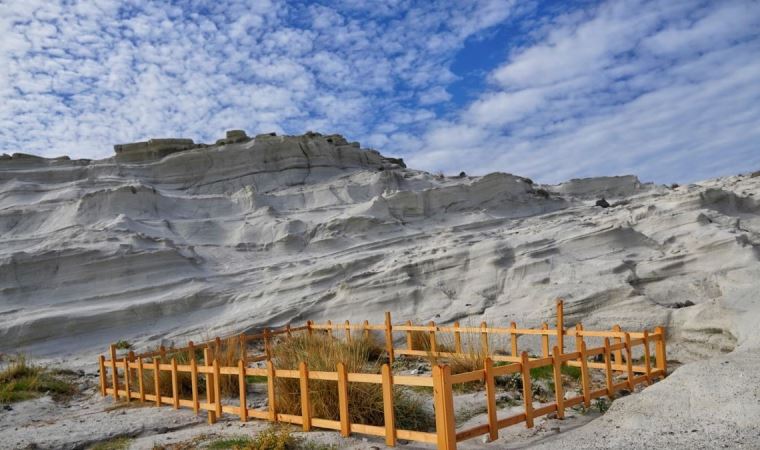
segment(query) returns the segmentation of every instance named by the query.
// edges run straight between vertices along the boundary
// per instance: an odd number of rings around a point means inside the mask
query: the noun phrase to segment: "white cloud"
[[[760,54],[760,9],[750,2],[630,1],[607,2],[589,11],[569,13],[547,22],[545,30],[536,30],[536,40],[512,52],[507,60],[490,74],[493,86],[455,117],[445,130],[428,134],[422,151],[411,160],[431,169],[442,167],[453,173],[463,169],[482,173],[498,169],[552,182],[574,177],[636,172],[646,179],[662,182],[694,180],[760,168],[760,62],[755,55]],[[457,132],[469,138],[459,143]],[[439,164],[431,163],[429,155],[435,155]]]
[[[399,126],[413,126],[433,114],[408,102],[414,98],[425,104],[447,101],[446,84],[456,78],[447,70],[450,61],[466,39],[509,13],[509,2],[477,1],[466,4],[387,1],[369,8],[359,2],[332,2],[307,6],[279,1],[227,1],[176,6],[150,2],[35,0],[14,0],[2,3],[0,54],[0,151],[19,151],[50,155],[68,153],[75,157],[109,157],[113,143],[155,136],[185,136],[211,142],[229,128],[245,128],[252,133],[276,130],[297,133],[312,129],[341,132],[355,138],[388,133],[386,125],[398,118]],[[485,11],[493,11],[495,3],[503,7],[497,14],[491,13],[487,24],[482,18]]]

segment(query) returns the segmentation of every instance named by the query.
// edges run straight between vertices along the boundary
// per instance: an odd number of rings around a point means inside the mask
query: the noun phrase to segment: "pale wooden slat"
[[[313,427],[323,428],[328,429],[339,431],[341,430],[341,425],[340,421],[331,420],[319,418],[310,418]]]
[[[514,415],[498,420],[498,427],[501,429],[513,425],[517,424],[526,420],[526,413],[520,413],[515,415]]]
[[[437,437],[435,433],[424,432],[409,430],[396,429],[397,439],[401,439],[414,441],[428,443],[437,443]]]
[[[399,375],[394,375],[393,379],[395,385],[411,386],[417,386],[432,387],[433,383],[432,378],[428,376],[413,376],[409,375],[405,376]]]

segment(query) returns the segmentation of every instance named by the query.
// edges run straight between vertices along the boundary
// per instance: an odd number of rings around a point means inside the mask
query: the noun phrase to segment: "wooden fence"
[[[221,347],[221,339],[167,350],[172,354],[187,352],[189,364],[178,364],[176,358],[166,359],[167,349],[137,355],[132,352],[118,359],[116,346],[111,345],[109,358],[99,356],[101,393],[117,400],[151,402],[158,406],[167,405],[190,408],[196,413],[207,411],[209,423],[213,423],[224,414],[234,414],[244,422],[251,418],[301,425],[304,431],[319,428],[338,430],[344,436],[357,433],[384,437],[386,445],[393,446],[400,439],[436,444],[439,449],[456,449],[456,442],[487,434],[490,440],[498,439],[498,429],[524,422],[530,429],[537,417],[552,413],[563,419],[566,408],[582,404],[588,408],[593,399],[605,396],[612,399],[619,390],[632,391],[637,384],[648,384],[667,375],[665,333],[661,326],[652,332],[624,332],[617,325],[610,331],[587,331],[579,324],[569,330],[564,327],[563,303],[560,299],[557,303],[557,326],[552,330],[544,323],[541,329],[519,329],[513,322],[509,328],[488,327],[484,322],[479,327],[443,326],[436,325],[392,324],[389,312],[383,325],[357,324],[308,323],[301,327],[290,327],[258,334],[238,336],[242,355],[236,366],[223,367],[210,355]],[[334,371],[312,371],[302,361],[298,368],[275,368],[270,358],[272,339],[286,338],[295,333],[313,333],[319,330],[331,335],[341,331],[345,339],[352,340],[352,333],[382,331],[389,364],[382,365],[380,374],[349,373],[341,362]],[[393,391],[396,386],[432,387],[435,418],[435,432],[398,429],[395,424]],[[486,355],[483,369],[453,375],[448,365],[433,365],[430,375],[397,375],[392,372],[391,366],[396,356],[450,358],[462,357],[474,349],[462,347],[462,334],[479,336],[479,354]],[[368,383],[381,385],[383,396],[384,426],[349,422],[348,383]],[[475,382],[484,383],[487,422],[465,430],[457,430],[453,402],[453,385]],[[522,382],[524,412],[499,419],[496,407],[496,377],[517,374]],[[313,417],[309,394],[309,384],[311,380],[335,381],[339,399],[339,420]],[[301,415],[285,414],[278,411],[275,388],[276,378],[299,379]],[[534,407],[530,369],[552,366],[555,401]],[[266,378],[267,405],[265,409],[249,408],[247,401],[247,376]],[[579,367],[582,394],[565,399],[561,369],[563,365]],[[524,335],[540,336],[542,355],[531,357],[527,352],[518,350],[518,337]],[[237,378],[239,397],[224,404],[221,392],[221,381],[224,376]],[[489,340],[490,335],[507,335],[510,341],[509,353],[493,347]],[[181,398],[179,391],[179,374],[190,374],[191,398]],[[603,369],[606,382],[603,388],[591,389],[591,369]],[[172,396],[161,396],[161,372],[170,374]],[[427,333],[428,349],[414,349],[414,332]],[[437,348],[440,334],[453,335],[454,349]],[[263,354],[249,355],[249,343],[257,339],[263,344]],[[405,333],[405,348],[394,348],[394,333]],[[587,349],[586,338],[603,339],[603,345]],[[574,351],[565,353],[565,337],[574,338]],[[643,363],[634,364],[633,353],[640,346]],[[145,373],[152,373],[153,386],[145,386]],[[199,384],[203,381],[205,385],[205,399],[199,398]],[[249,362],[265,361],[265,367],[248,367]],[[615,382],[615,375],[623,375],[624,381]],[[651,360],[651,346],[655,349],[655,361]],[[202,361],[195,353],[201,350],[203,354]]]

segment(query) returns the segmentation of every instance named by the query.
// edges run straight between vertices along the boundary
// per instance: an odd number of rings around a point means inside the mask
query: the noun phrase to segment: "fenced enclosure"
[[[627,332],[614,325],[610,331],[586,330],[579,324],[569,330],[564,327],[563,303],[558,299],[555,329],[543,323],[540,329],[518,328],[514,322],[504,329],[483,323],[479,327],[460,326],[457,322],[450,326],[429,325],[393,324],[390,313],[386,313],[384,324],[315,323],[246,335],[212,341],[139,354],[131,352],[118,358],[116,346],[111,344],[108,358],[99,356],[101,395],[113,395],[115,400],[137,401],[192,409],[196,414],[206,410],[209,423],[213,423],[224,414],[236,415],[243,422],[252,418],[300,425],[305,432],[315,428],[338,430],[344,437],[356,433],[384,437],[387,446],[395,446],[398,439],[436,444],[439,449],[456,449],[456,442],[483,435],[497,440],[499,429],[524,422],[530,429],[537,417],[553,413],[563,419],[566,408],[578,405],[590,406],[592,400],[601,397],[613,398],[619,390],[633,391],[638,384],[649,384],[667,375],[665,332],[661,326],[651,332]],[[333,339],[351,340],[377,333],[382,334],[382,343],[387,363],[381,365],[378,373],[350,373],[343,362],[337,363],[334,371],[309,370],[305,360],[296,367],[277,368],[272,359],[272,343],[304,334],[323,333]],[[436,431],[398,429],[394,405],[394,391],[398,388],[431,388]],[[455,386],[468,383],[483,384],[487,422],[457,431],[454,409]],[[377,385],[382,392],[382,425],[350,422],[349,386],[353,383]],[[505,417],[497,417],[496,378],[510,375],[518,377],[522,386],[523,412]],[[314,416],[311,404],[314,383],[334,382],[338,397],[338,420]],[[550,368],[555,401],[534,404],[530,369]],[[301,414],[286,413],[278,409],[277,384],[286,379],[297,380]],[[405,375],[394,373],[393,366],[398,357],[431,359],[436,361],[428,375]],[[580,396],[565,398],[562,375],[563,365],[580,368]],[[454,374],[446,362],[476,354],[482,358],[482,368]],[[248,405],[248,386],[253,380],[266,386],[266,407],[253,408]],[[531,336],[540,340],[541,355],[531,355],[519,349],[519,336]],[[603,371],[604,387],[592,389],[591,370]],[[230,361],[229,354],[221,358],[225,343],[227,353],[234,350],[237,364],[222,365],[221,360]],[[232,386],[237,395],[233,398],[223,398],[221,386]],[[493,338],[500,336],[509,340],[509,347],[493,344]],[[189,395],[180,395],[180,383],[189,384]],[[403,347],[394,348],[394,337],[402,335]],[[586,340],[598,340],[600,345],[588,348]],[[259,344],[260,350],[251,354],[251,343]],[[440,343],[447,338],[452,341],[451,346]],[[634,365],[634,353],[642,355]]]

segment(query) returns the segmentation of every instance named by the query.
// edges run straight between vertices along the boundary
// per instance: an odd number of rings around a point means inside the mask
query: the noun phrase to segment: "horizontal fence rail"
[[[483,435],[493,440],[498,438],[498,430],[521,422],[531,429],[536,418],[553,413],[562,419],[566,409],[578,405],[590,407],[592,400],[602,397],[613,398],[621,390],[632,392],[639,383],[647,385],[667,375],[665,328],[658,327],[652,332],[625,332],[616,325],[610,331],[585,330],[581,324],[569,329],[564,328],[563,301],[557,300],[557,327],[551,330],[545,322],[540,329],[518,328],[514,322],[508,328],[490,327],[484,322],[478,327],[440,326],[431,321],[428,325],[392,324],[390,313],[386,313],[384,324],[314,323],[310,321],[304,326],[265,330],[261,333],[227,338],[225,342],[239,347],[240,357],[236,366],[221,366],[216,356],[224,344],[221,338],[198,344],[191,342],[185,347],[167,349],[162,346],[156,351],[118,356],[116,346],[111,344],[108,357],[99,356],[101,394],[115,399],[192,409],[196,415],[205,410],[212,425],[224,414],[236,415],[242,421],[256,419],[300,425],[305,432],[315,428],[338,430],[343,437],[355,433],[384,437],[387,446],[395,446],[398,439],[434,444],[440,449],[455,449],[457,442]],[[349,373],[342,362],[332,371],[311,371],[303,361],[297,368],[275,368],[272,359],[272,344],[275,339],[286,339],[297,333],[325,333],[333,337],[340,332],[346,340],[378,331],[383,332],[385,350],[389,363],[381,366],[380,373]],[[398,429],[395,424],[393,391],[398,386],[432,388],[435,417],[435,432]],[[349,383],[367,383],[380,385],[383,395],[383,426],[350,422],[348,392]],[[396,375],[391,369],[396,356],[442,359],[462,357],[474,352],[484,356],[482,369],[452,375],[450,366],[435,364],[430,375]],[[457,429],[453,406],[454,386],[465,383],[483,383],[487,422],[467,429]],[[338,392],[339,420],[314,417],[310,406],[309,383],[316,380],[334,382]],[[518,376],[522,383],[523,412],[500,418],[496,407],[496,378],[507,375]],[[298,379],[301,415],[285,414],[277,409],[276,379]],[[555,401],[534,406],[530,369],[551,367]],[[266,386],[267,405],[264,409],[250,408],[247,401],[249,377],[259,377]],[[580,396],[565,398],[561,366],[571,366],[580,368]],[[541,339],[541,355],[532,356],[519,349],[519,336],[536,335]],[[224,381],[237,380],[238,398],[223,400],[221,386]],[[500,335],[510,337],[509,352],[494,348],[488,338]],[[603,370],[605,381],[603,388],[591,389],[591,370]],[[181,376],[190,377],[190,398],[181,398],[179,385]],[[462,336],[477,335],[476,348],[462,346]],[[249,343],[259,340],[264,353],[249,354]],[[394,333],[405,334],[405,347],[394,348]],[[414,347],[415,333],[423,333],[426,345],[424,349]],[[438,342],[441,334],[453,337],[453,348],[443,346]],[[565,353],[565,337],[574,341],[574,351]],[[602,340],[603,345],[587,348],[586,339]],[[642,354],[643,363],[634,364],[634,350]],[[178,364],[177,354],[187,355],[187,364]],[[264,362],[264,367],[248,367],[255,362]],[[171,388],[171,395],[161,395],[165,391]],[[202,385],[205,398],[200,398]],[[624,381],[614,381],[621,375]],[[652,362],[652,346],[655,354]]]

